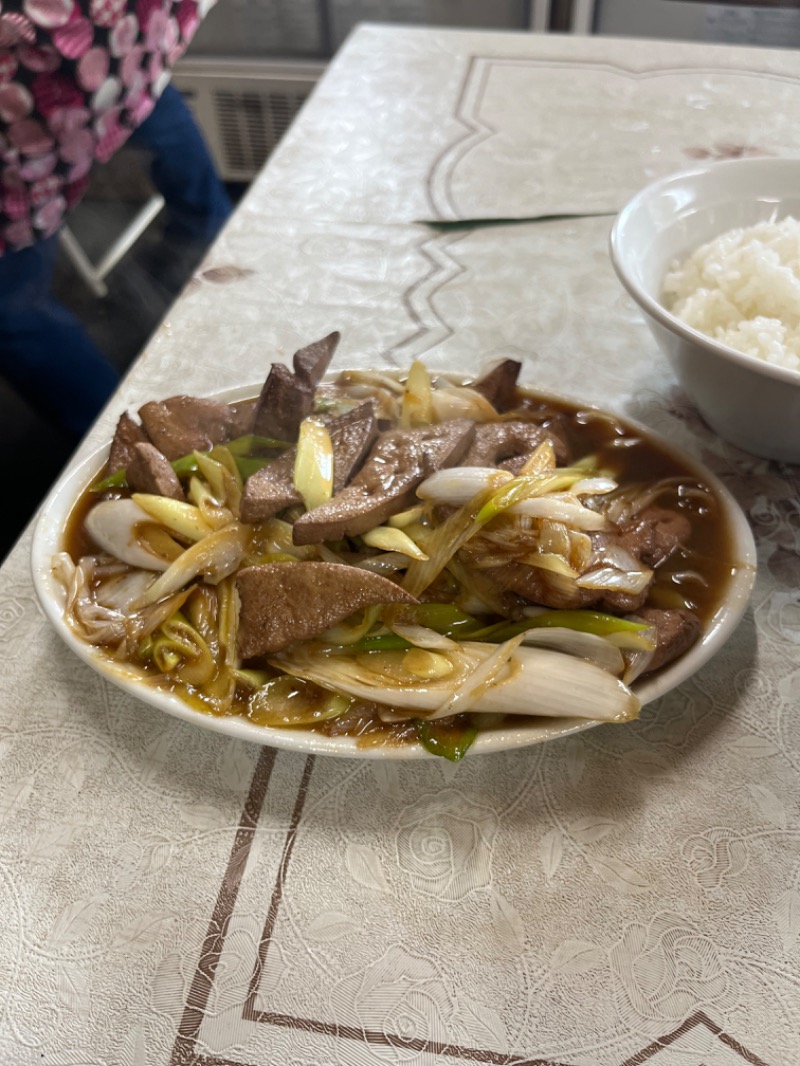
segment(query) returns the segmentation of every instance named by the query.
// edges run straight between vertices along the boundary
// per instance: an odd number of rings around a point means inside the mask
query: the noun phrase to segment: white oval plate
[[[303,753],[366,759],[410,760],[433,757],[419,744],[388,745],[360,748],[353,737],[329,737],[312,731],[264,728],[237,716],[216,717],[193,709],[178,696],[154,687],[136,667],[111,662],[101,650],[80,640],[67,625],[63,615],[64,594],[52,572],[51,558],[62,549],[68,517],[85,488],[94,481],[104,466],[108,452],[107,445],[65,471],[44,502],[33,536],[31,563],[35,591],[48,618],[68,647],[94,670],[132,696],[156,708],[195,725],[250,742]],[[700,669],[728,640],[744,614],[755,581],[756,551],[751,529],[741,509],[723,484],[705,467],[645,427],[625,419],[620,420],[677,457],[701,481],[710,487],[721,505],[730,530],[731,564],[736,568],[724,598],[696,644],[679,659],[653,676],[632,685],[643,706],[672,690]],[[468,756],[525,747],[577,733],[602,723],[582,719],[538,718],[478,735]],[[215,393],[213,398],[229,402],[256,395],[260,386],[248,386]],[[543,399],[566,402],[551,394],[541,394]]]

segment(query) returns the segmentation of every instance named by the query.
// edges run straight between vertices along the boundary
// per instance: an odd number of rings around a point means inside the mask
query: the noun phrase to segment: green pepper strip
[[[225,445],[234,456],[251,457],[254,452],[265,450],[284,450],[292,446],[291,443],[273,438],[252,434],[248,434],[230,441]]]
[[[233,458],[242,480],[245,481],[251,476],[259,470],[273,462],[273,459],[262,457],[260,458],[242,457],[233,454]]]
[[[495,643],[500,643],[528,630],[538,628],[561,627],[602,636],[619,632],[638,632],[648,628],[646,624],[634,622],[604,613],[584,610],[550,610],[534,617],[511,623],[500,622],[471,634],[470,639]]]
[[[90,491],[98,493],[108,491],[127,488],[127,481],[125,468],[123,468],[95,483],[90,487]]]
[[[409,649],[413,646],[411,642],[393,633],[363,637],[358,641],[348,645],[334,645],[331,650],[347,653],[374,651],[403,650]]]
[[[392,611],[391,619],[398,623],[413,624],[423,626],[443,635],[455,639],[470,639],[473,632],[481,628],[480,623],[472,616],[449,604],[423,603],[401,607]],[[362,637],[359,641],[343,647],[346,651],[400,650],[407,649],[413,646],[408,640],[391,632]]]
[[[289,443],[272,438],[249,434],[233,440],[224,445],[234,458],[240,474],[244,480],[259,469],[271,462],[272,458],[255,456],[251,453],[263,450],[283,450],[291,446]],[[90,492],[99,493],[128,487],[125,468],[123,468],[91,485]],[[194,451],[171,462],[174,471],[179,478],[185,478],[198,472],[198,465]],[[199,452],[208,456],[209,452]]]
[[[90,491],[97,493],[118,489],[127,489],[128,485],[125,467],[121,469],[92,485]],[[172,462],[171,466],[180,479],[196,473],[199,465],[193,452]]]
[[[171,463],[174,471],[178,477],[185,477],[198,473],[199,467],[195,452],[193,452],[176,460]],[[197,453],[207,456],[208,452]]]
[[[415,726],[417,735],[423,747],[431,754],[445,758],[452,762],[457,762],[461,760],[473,743],[477,735],[478,731],[474,724],[456,726],[444,724],[440,721],[433,721],[415,720]]]
[[[452,604],[430,602],[403,606],[392,609],[391,620],[400,623],[420,625],[447,636],[456,636],[481,627],[477,619]]]

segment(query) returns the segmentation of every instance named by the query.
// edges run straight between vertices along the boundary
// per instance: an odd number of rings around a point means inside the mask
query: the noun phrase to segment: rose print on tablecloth
[[[795,549],[800,539],[800,503],[790,495],[778,496],[766,493],[756,497],[748,512],[755,536],[761,542],[767,542],[783,548]],[[786,486],[784,491],[788,493],[790,487]]]
[[[0,607],[0,638],[5,639],[14,627],[24,617],[24,610],[21,603],[13,600],[7,600]]]
[[[331,1016],[344,1021],[355,1014],[354,1023],[365,1033],[381,1033],[393,1052],[392,1061],[399,1063],[413,1062],[420,1057],[419,1042],[447,1044],[452,1019],[457,1003],[431,959],[412,954],[398,943],[389,947],[379,959],[361,971],[346,977],[335,985],[331,993]],[[383,1052],[380,1061],[386,1061]]]
[[[707,890],[719,889],[728,879],[737,878],[747,867],[749,859],[746,843],[734,830],[722,827],[714,827],[701,834],[690,837],[683,846],[683,857],[691,869],[699,886]]]
[[[409,877],[415,890],[442,900],[459,901],[474,890],[488,886],[491,880],[490,863],[491,848],[497,831],[497,818],[494,812],[454,790],[446,790],[435,796],[425,796],[405,809],[398,822],[396,841],[398,865]]]
[[[782,585],[789,589],[800,589],[800,556],[796,548],[779,546],[772,554],[768,561],[768,568],[773,577]]]
[[[227,1020],[216,1025],[220,1045],[225,1044],[222,1031],[227,1023],[235,1030],[248,994],[263,926],[259,915],[238,915],[235,928],[228,929],[221,945],[205,955],[203,947],[204,932],[199,922],[194,928],[191,936],[193,947],[184,953],[169,952],[160,960],[154,975],[151,991],[151,1004],[156,1013],[172,1018],[177,1025],[185,1002],[202,1003],[205,1016]],[[290,968],[280,943],[272,943],[258,984],[257,1008],[271,1007],[283,991],[282,982]]]
[[[621,938],[608,953],[616,1011],[628,1029],[655,1037],[673,1028],[700,1009],[713,1017],[721,1017],[736,1004],[736,996],[729,967],[724,965],[712,940],[677,913],[660,912],[646,925],[635,921],[626,927]]]
[[[31,594],[21,588],[10,590],[0,606],[0,643],[2,662],[7,665],[30,657],[32,647],[45,623],[41,610]]]

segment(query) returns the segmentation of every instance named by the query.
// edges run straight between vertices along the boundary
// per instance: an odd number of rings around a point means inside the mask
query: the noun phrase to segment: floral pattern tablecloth
[[[419,356],[435,367],[470,371],[502,352],[523,359],[525,381],[638,418],[705,461],[728,484],[755,528],[760,568],[752,603],[736,634],[709,665],[626,727],[603,727],[537,748],[450,764],[332,761],[247,746],[163,716],[108,685],[63,648],[36,604],[29,574],[29,532],[0,570],[0,631],[4,680],[0,717],[0,1063],[18,1066],[336,1066],[485,1063],[501,1066],[795,1066],[800,1060],[800,471],[738,453],[707,430],[679,389],[607,262],[608,216],[432,228],[386,210],[379,220],[290,210],[296,193],[269,165],[87,440],[84,451],[106,440],[119,412],[156,396],[259,382],[270,362],[336,327],[343,333],[337,366],[402,365]],[[448,147],[438,110],[457,100],[465,53],[547,57],[556,46],[595,71],[619,44],[521,36],[421,33],[412,36],[416,65],[429,67],[429,146]],[[414,127],[422,121],[405,67],[407,32],[367,28],[355,34],[274,164],[308,153],[304,173],[313,187],[317,124],[334,87],[350,79],[355,93],[380,43],[387,86],[406,84]],[[639,67],[692,55],[690,46],[636,44]],[[335,179],[354,205],[360,178],[342,153]],[[492,192],[487,160],[464,185],[475,203]],[[708,57],[727,69],[765,54],[712,49]],[[420,198],[418,159],[410,132],[405,191]],[[721,129],[711,108],[693,144],[719,144]],[[617,112],[609,104],[596,118],[613,140]],[[390,122],[405,136],[399,97]],[[375,145],[376,174],[387,161]]]

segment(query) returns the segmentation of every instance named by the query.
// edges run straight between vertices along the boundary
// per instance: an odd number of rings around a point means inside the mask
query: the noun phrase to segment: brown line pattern
[[[263,1020],[254,1006],[269,947],[273,937],[289,864],[296,839],[297,831],[308,791],[308,785],[316,756],[307,756],[302,778],[298,790],[289,826],[283,847],[277,876],[273,891],[267,916],[259,945],[258,955],[249,984],[248,993],[243,1009],[242,1018],[251,1021]]]
[[[168,1066],[265,1066],[197,1052],[197,1041],[244,871],[278,752],[264,748],[257,764],[209,925]],[[278,1012],[256,1010],[254,1004],[275,927],[315,758],[308,755],[297,792],[255,965],[242,1015],[245,1020],[384,1047],[394,1047],[494,1066],[569,1066],[561,1062],[431,1041],[329,1022],[301,1018]],[[678,1028],[627,1059],[620,1066],[640,1066],[695,1027],[702,1025],[751,1066],[768,1066],[765,1062],[725,1032],[701,1011],[691,1016]]]
[[[488,76],[492,63],[492,58],[474,55],[469,58],[463,82],[454,111],[454,117],[466,128],[466,132],[443,150],[434,159],[426,177],[426,193],[435,218],[442,219],[446,216],[438,209],[434,187],[434,176],[451,153],[454,157],[447,168],[443,193],[451,220],[457,220],[459,216],[452,196],[451,179],[458,164],[473,147],[497,132],[492,126],[481,122],[477,115],[484,97]],[[477,96],[479,103],[477,109],[474,104],[470,115],[464,111],[468,91],[475,72],[480,63],[481,79]]]
[[[191,1060],[191,1066],[267,1066],[267,1063],[246,1063],[242,1061],[235,1061],[215,1056],[207,1056],[203,1054],[196,1054]],[[491,1060],[501,1066],[568,1066],[570,1065],[549,1060],[536,1059],[528,1060],[506,1056]],[[482,1062],[491,1061],[484,1058],[476,1057],[473,1049],[455,1049],[465,1053],[463,1057],[469,1061]],[[426,1046],[424,1050],[433,1049]],[[276,1066],[273,1062],[268,1066]],[[477,1052],[478,1057],[483,1053]],[[448,1053],[446,1048],[444,1054]]]
[[[687,1019],[674,1031],[658,1039],[623,1062],[620,1066],[639,1066],[646,1061],[665,1049],[691,1030],[700,1026],[704,1026],[722,1043],[737,1054],[751,1066],[768,1066],[763,1060],[726,1033],[717,1025],[709,1019],[703,1011],[698,1011]]]
[[[278,752],[265,746],[256,766],[181,1019],[168,1066],[265,1066],[202,1053],[197,1050],[197,1042],[242,879]],[[282,850],[278,871],[242,1015],[243,1020],[365,1043],[373,1046],[394,1047],[494,1066],[569,1066],[561,1062],[431,1041],[329,1022],[301,1018],[280,1012],[255,1010],[255,1002],[284,893],[287,875],[316,757],[310,755],[306,760]],[[752,1066],[768,1066],[765,1062],[717,1026],[702,1012],[696,1012],[678,1028],[627,1059],[621,1066],[639,1066],[698,1025],[704,1025],[726,1046]],[[432,266],[426,275],[407,289],[403,296],[407,309],[420,328],[402,343],[408,344],[426,331],[411,302],[413,293],[434,279],[443,268],[426,248],[428,244],[435,246],[436,238],[426,238],[417,246]],[[427,301],[444,284],[444,279],[428,295]]]
[[[214,979],[217,964],[222,952],[228,925],[235,906],[242,877],[269,784],[277,753],[275,749],[264,747],[256,766],[204,941],[198,963],[179,1026],[178,1034],[170,1059],[170,1066],[187,1066],[198,1062],[195,1047]]]
[[[254,1020],[282,1027],[301,1030],[344,1039],[354,1040],[371,1045],[434,1054],[497,1066],[570,1066],[568,1064],[542,1059],[526,1059],[518,1055],[497,1052],[426,1040],[422,1038],[405,1038],[397,1034],[375,1031],[359,1027],[299,1018],[293,1016],[265,1011],[255,1012]]]
[[[414,306],[414,297],[423,291],[426,285],[432,283],[439,277],[438,282],[425,294],[425,301],[433,319],[442,327],[443,335],[426,349],[426,353],[453,336],[453,328],[436,312],[432,301],[439,291],[456,278],[465,272],[466,268],[455,260],[449,253],[449,246],[463,239],[466,233],[444,241],[438,236],[423,238],[416,246],[416,250],[430,263],[430,268],[425,275],[410,285],[402,295],[403,305],[409,317],[418,328],[394,345],[384,355],[393,365],[397,365],[394,353],[413,344],[427,333],[431,333],[435,328],[425,322]],[[438,250],[440,254],[451,266],[453,272],[448,272],[448,267],[437,259],[429,248]]]

